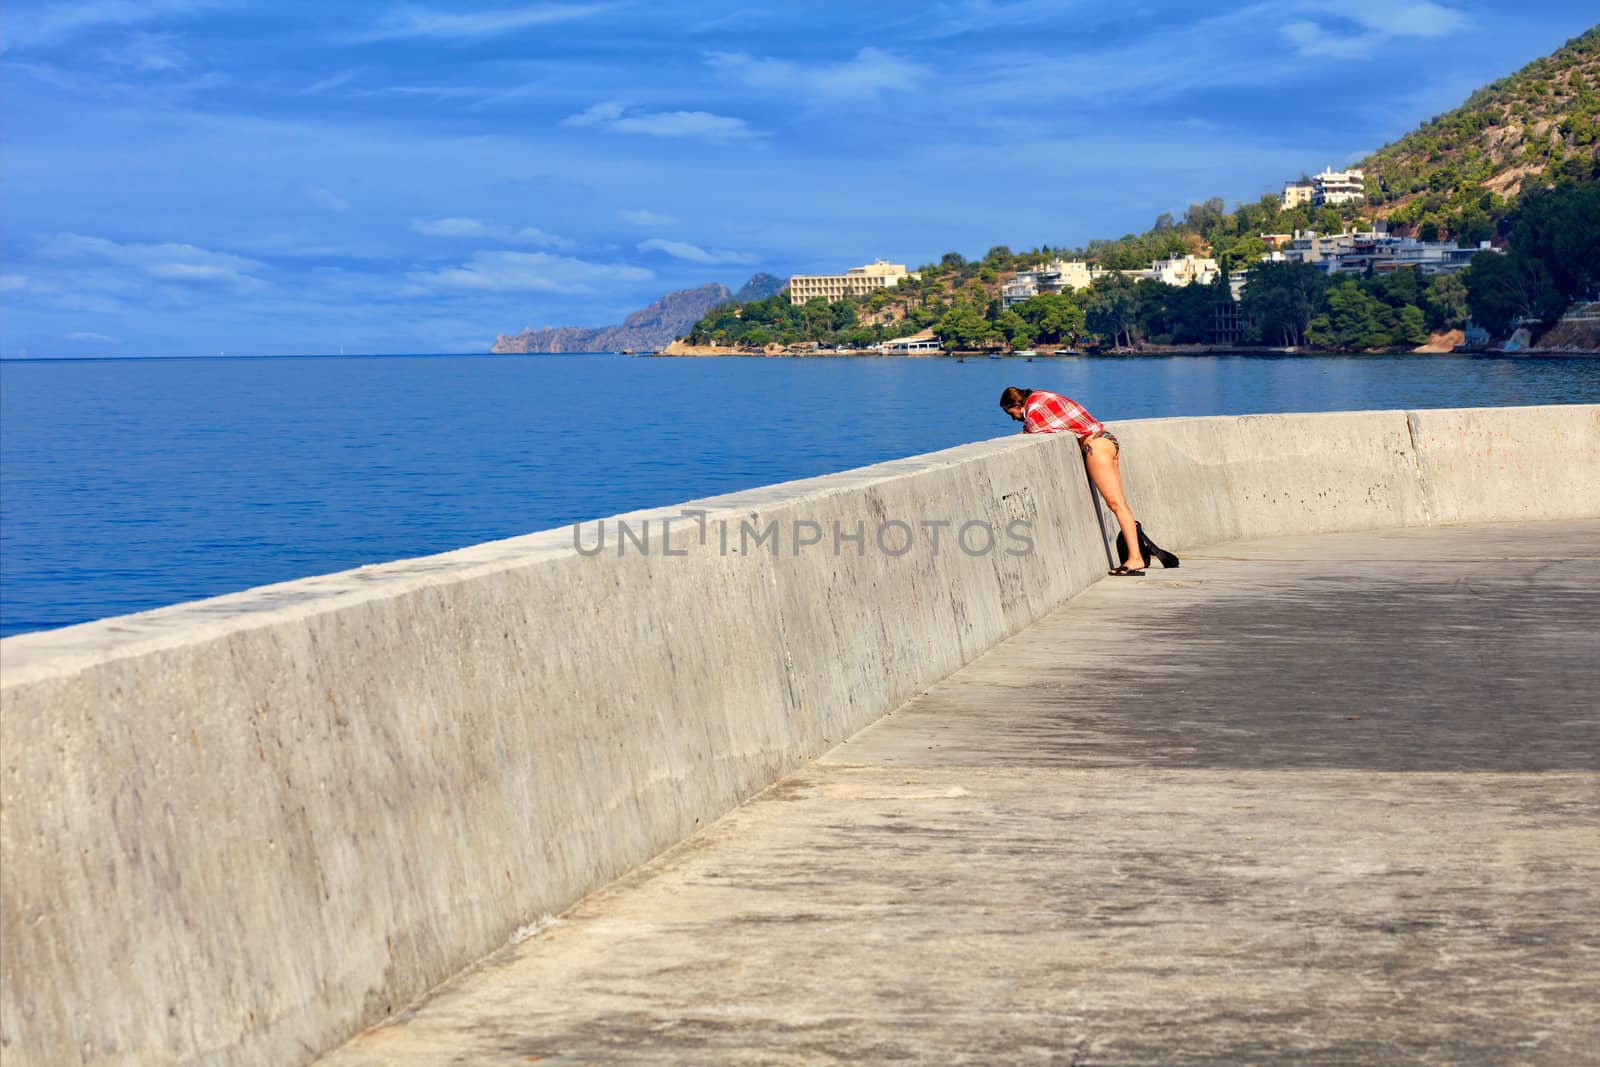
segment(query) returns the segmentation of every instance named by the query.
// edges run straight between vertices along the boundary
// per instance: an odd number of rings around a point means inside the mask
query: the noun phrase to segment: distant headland
[[[723,304],[763,299],[780,291],[785,284],[782,278],[758,272],[735,293],[717,282],[671,292],[628,315],[621,324],[599,327],[553,327],[499,336],[490,350],[494,353],[545,353],[655,351],[684,335],[707,312]]]

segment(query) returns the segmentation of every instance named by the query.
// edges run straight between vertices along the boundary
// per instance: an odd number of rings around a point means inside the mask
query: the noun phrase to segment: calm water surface
[[[1080,399],[1102,421],[1178,415],[1591,402],[1600,401],[1600,360],[1521,360],[1448,357],[1268,357],[1241,355],[1016,361],[925,359],[645,359],[615,356],[450,356],[179,360],[11,361],[0,363],[0,635],[54,627],[376,562],[426,554],[639,508],[838,470],[1015,432],[995,402],[1005,385],[1052,389]]]

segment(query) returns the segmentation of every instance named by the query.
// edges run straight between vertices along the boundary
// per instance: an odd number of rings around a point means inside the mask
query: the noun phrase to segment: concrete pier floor
[[[591,897],[323,1060],[325,1067],[401,1064],[771,1063],[1348,1064],[1600,1064],[1600,521],[1370,532],[1225,544],[1187,555],[1181,569],[1101,583],[672,851]]]

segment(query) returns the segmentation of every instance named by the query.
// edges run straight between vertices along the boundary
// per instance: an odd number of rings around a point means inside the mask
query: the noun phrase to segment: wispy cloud
[[[1282,26],[1283,38],[1302,55],[1338,58],[1360,58],[1371,54],[1381,45],[1383,38],[1376,34],[1342,34],[1326,29],[1317,23],[1309,20],[1298,20]]]
[[[913,89],[929,76],[930,68],[870,45],[860,49],[852,59],[836,63],[801,63],[770,57],[759,57],[737,52],[711,52],[704,58],[712,68],[750,88],[796,93],[818,94],[834,98],[873,96],[883,92]]]
[[[1020,44],[1003,55],[980,52],[969,66],[948,76],[959,98],[988,105],[1017,100],[1070,101],[1111,111],[1237,87],[1264,88],[1323,76],[1318,66],[1301,58],[1357,59],[1372,55],[1385,43],[1399,38],[1444,36],[1467,29],[1467,19],[1459,10],[1433,0],[1284,0],[1278,3],[1262,2],[1175,19],[1168,28],[1072,56]],[[991,121],[1004,124],[1008,111],[990,106]]]
[[[480,220],[472,218],[456,217],[447,217],[435,219],[414,219],[410,225],[413,230],[424,235],[444,237],[479,237],[487,235],[490,228]]]
[[[484,111],[533,98],[548,96],[551,90],[543,84],[511,85],[504,81],[497,81],[489,85],[453,84],[392,84],[374,88],[354,89],[353,95],[376,98],[389,97],[416,98],[460,105],[467,110]]]
[[[46,258],[102,260],[133,270],[149,278],[164,282],[252,289],[267,284],[252,273],[266,269],[264,263],[243,257],[180,243],[120,243],[101,238],[72,234],[62,234],[48,240],[40,250]]]
[[[774,14],[773,8],[766,6],[760,7],[746,7],[710,17],[702,21],[685,26],[683,31],[689,35],[696,35],[724,29],[735,24],[766,21],[772,18]]]
[[[350,204],[344,199],[328,189],[318,186],[306,188],[306,194],[309,200],[317,206],[329,211],[338,212],[344,212],[349,210]]]
[[[1010,2],[994,2],[990,0],[961,0],[957,2],[940,3],[928,9],[917,9],[905,29],[913,36],[920,38],[947,38],[978,31],[990,31],[1043,23],[1061,19],[1071,8],[1059,0],[1014,0]]]
[[[157,73],[179,69],[185,65],[187,58],[173,35],[138,32],[130,34],[115,47],[106,49],[101,54],[106,63],[143,73]]]
[[[410,227],[416,232],[429,236],[455,238],[488,239],[553,248],[570,248],[574,242],[532,226],[516,228],[487,223],[480,219],[467,217],[445,217],[432,219],[414,219]]]
[[[1350,0],[1338,4],[1314,3],[1305,5],[1303,11],[1308,16],[1288,22],[1281,27],[1282,37],[1302,55],[1350,59],[1372,56],[1393,39],[1405,37],[1431,39],[1458,32],[1466,26],[1467,18],[1461,11],[1427,0],[1405,0],[1377,3],[1366,0]],[[1346,32],[1337,27],[1353,23],[1360,28],[1358,32]],[[1324,16],[1333,21],[1332,27],[1316,17]]]
[[[568,127],[593,128],[622,133],[629,133],[671,138],[694,137],[712,139],[734,139],[755,136],[754,132],[743,119],[698,111],[648,112],[633,109],[619,101],[602,101],[561,121],[561,125]]]
[[[532,28],[591,17],[611,9],[614,5],[607,3],[590,4],[550,4],[465,11],[431,9],[409,6],[392,9],[383,16],[377,25],[359,36],[359,40],[423,38],[460,40],[504,35]]]
[[[615,264],[603,264],[540,252],[476,252],[468,263],[438,270],[410,272],[408,276],[417,292],[462,291],[505,292],[525,291],[570,294],[589,294],[607,291],[620,283],[647,281],[655,276],[649,269]]]
[[[92,343],[106,345],[118,345],[122,343],[121,339],[101,333],[90,331],[74,331],[65,335],[65,339],[74,342]]]
[[[325,77],[303,87],[299,92],[304,95],[313,95],[325,92],[340,87],[349,83],[359,76],[360,71],[356,69],[349,69]]]
[[[619,211],[618,216],[622,221],[632,225],[643,227],[662,227],[678,225],[679,220],[672,216],[649,211],[636,209]]]
[[[1469,21],[1461,10],[1427,0],[1341,0],[1336,3],[1321,2],[1316,6],[1330,13],[1353,19],[1373,31],[1390,36],[1438,37],[1464,29]]]
[[[0,292],[14,292],[26,290],[29,285],[29,279],[27,275],[12,273],[14,274],[0,274]]]
[[[209,71],[186,77],[152,77],[148,75],[169,75],[176,67],[140,67],[136,58],[130,54],[114,56],[109,52],[101,52],[93,65],[85,69],[81,63],[77,68],[47,62],[11,61],[6,64],[8,70],[37,80],[56,89],[88,99],[131,101],[147,111],[160,106],[179,106],[197,96],[206,95],[214,99],[218,89],[228,85],[228,77],[219,71]]]
[[[7,10],[0,42],[0,51],[54,44],[86,32],[144,24],[224,6],[229,0],[92,0],[84,3],[58,3],[34,10]]]
[[[705,249],[691,243],[653,238],[639,243],[636,247],[641,252],[659,252],[674,258],[690,262],[707,265],[731,264],[748,265],[759,262],[758,256],[726,250]]]
[[[1003,118],[1005,112],[991,105],[1017,100],[1068,101],[1114,110],[1185,96],[1194,91],[1240,86],[1264,86],[1304,74],[1306,65],[1295,63],[1289,54],[1270,47],[1248,47],[1275,43],[1276,16],[1282,13],[1282,6],[1264,3],[1176,22],[1169,31],[1141,35],[1124,44],[1112,45],[1078,55],[1020,47],[1003,56],[988,55],[956,75],[959,99],[989,105],[989,113]]]

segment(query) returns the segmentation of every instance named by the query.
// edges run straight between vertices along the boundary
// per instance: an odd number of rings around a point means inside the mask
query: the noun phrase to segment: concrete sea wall
[[[592,524],[468,548],[0,642],[0,1051],[7,1063],[302,1063],[397,1010],[453,972],[679,840],[1098,580],[1107,560],[1080,460],[1071,439],[1013,437],[685,505],[624,516],[630,536]],[[1169,548],[1285,533],[1600,516],[1600,405],[1535,408],[1164,419],[1118,424],[1130,497],[1147,527]]]

